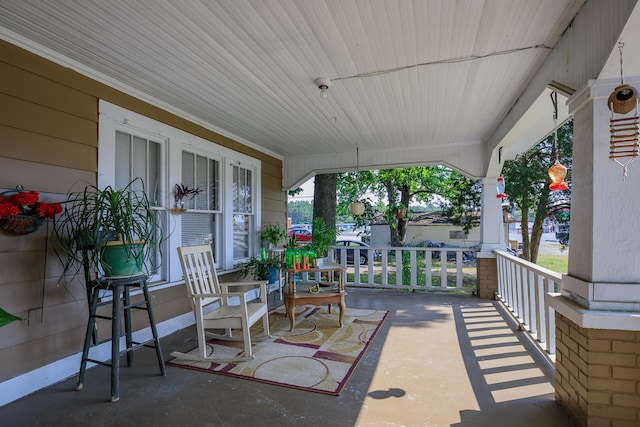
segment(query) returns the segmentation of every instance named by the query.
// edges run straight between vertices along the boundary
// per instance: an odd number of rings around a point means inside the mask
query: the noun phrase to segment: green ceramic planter
[[[106,277],[127,276],[131,276],[139,274],[143,272],[144,256],[144,242],[134,242],[126,245],[121,242],[112,242],[107,243],[104,247],[101,260],[101,264]]]

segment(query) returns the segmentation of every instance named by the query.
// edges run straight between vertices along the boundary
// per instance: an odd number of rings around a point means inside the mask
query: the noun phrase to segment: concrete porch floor
[[[346,306],[389,310],[390,314],[341,395],[335,397],[167,366],[167,377],[160,377],[154,351],[144,348],[136,351],[134,367],[121,367],[120,402],[109,402],[109,368],[100,366],[88,370],[83,391],[75,391],[76,376],[0,408],[0,426],[285,426],[427,426],[548,427],[573,425],[553,399],[553,371],[541,355],[526,350],[531,346],[496,302],[463,295],[425,294],[383,290],[349,289]],[[193,327],[188,327],[161,340],[165,360],[173,350],[187,351],[195,346]]]

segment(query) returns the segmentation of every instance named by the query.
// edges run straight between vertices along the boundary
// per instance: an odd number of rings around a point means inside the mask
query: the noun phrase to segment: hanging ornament
[[[634,87],[624,84],[622,55],[624,43],[619,42],[618,45],[620,56],[621,84],[616,87],[608,99],[608,106],[611,111],[610,124],[610,153],[609,158],[619,164],[623,169],[623,176],[627,176],[627,166],[638,157],[639,153],[640,119],[640,115],[638,105],[638,92]],[[635,113],[630,116],[615,118],[614,114],[624,115],[632,111]]]
[[[556,191],[565,190],[568,188],[568,184],[564,180],[568,170],[559,161],[559,152],[557,134],[557,92],[553,91],[551,94],[551,98],[554,109],[554,141],[555,163],[548,169],[548,174],[552,181],[549,187],[551,191]]]
[[[552,191],[566,190],[568,188],[568,184],[564,180],[567,173],[567,169],[561,164],[556,160],[553,166],[549,167],[548,174],[552,181],[549,187]]]
[[[360,216],[364,214],[364,203],[360,202],[354,202],[350,203],[350,212],[355,216]]]
[[[496,197],[502,199],[506,198],[507,197],[505,193],[505,182],[503,177],[498,177],[497,180],[497,191],[498,193]]]
[[[355,216],[360,216],[364,214],[364,203],[358,201],[350,203],[350,212]],[[356,147],[356,190],[359,194],[359,147]]]

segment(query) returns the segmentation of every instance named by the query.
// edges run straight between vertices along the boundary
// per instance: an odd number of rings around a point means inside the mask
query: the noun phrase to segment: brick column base
[[[640,331],[626,331],[582,328],[556,311],[556,364],[555,391],[556,399],[567,411],[575,423],[582,427],[607,427],[640,426]]]
[[[497,261],[496,257],[477,257],[477,278],[478,294],[480,298],[490,299],[494,299],[495,294],[498,290]]]

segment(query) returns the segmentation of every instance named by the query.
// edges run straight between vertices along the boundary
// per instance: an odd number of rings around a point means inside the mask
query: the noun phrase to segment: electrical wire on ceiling
[[[474,55],[456,58],[438,60],[399,67],[348,76],[342,77],[338,77],[329,79],[331,82],[356,78],[361,78],[372,77],[419,67],[443,64],[452,64],[477,60],[490,57],[506,55],[519,52],[538,49],[547,50],[551,50],[551,47],[544,45],[535,45],[526,47],[510,49],[506,50],[493,52],[483,55]]]

